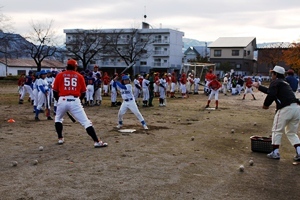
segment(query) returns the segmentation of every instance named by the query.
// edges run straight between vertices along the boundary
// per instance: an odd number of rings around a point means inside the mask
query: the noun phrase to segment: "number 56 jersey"
[[[75,71],[71,70],[66,70],[66,71],[59,73],[56,77],[53,86],[53,90],[58,92],[59,94],[59,96],[74,96],[79,97],[81,94],[82,93],[86,92],[86,85],[84,79],[84,77],[79,73]]]

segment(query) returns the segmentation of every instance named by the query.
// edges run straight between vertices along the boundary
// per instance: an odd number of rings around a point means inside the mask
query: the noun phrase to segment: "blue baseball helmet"
[[[123,77],[122,75],[122,80],[130,80],[129,76],[128,75],[124,75]]]
[[[46,70],[41,70],[40,72],[40,76],[41,75],[47,74]]]

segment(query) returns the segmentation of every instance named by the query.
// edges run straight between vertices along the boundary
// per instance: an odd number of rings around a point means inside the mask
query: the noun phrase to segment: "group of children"
[[[166,98],[185,98],[189,97],[189,94],[199,94],[200,78],[194,76],[193,72],[186,74],[184,71],[179,77],[175,72],[167,73],[152,72],[149,74],[139,75],[135,75],[133,82],[133,95],[137,106],[140,106],[140,99],[142,99],[142,107],[150,107],[154,106],[153,101],[154,98],[158,98],[158,106],[162,107],[166,106]],[[39,113],[43,111],[42,107],[46,105],[46,111],[50,110],[50,104],[54,105],[53,110],[55,115],[56,103],[53,97],[52,89],[52,85],[58,72],[54,70],[43,70],[34,74],[31,70],[26,77],[22,76],[21,77],[18,82],[20,96],[19,103],[22,104],[26,92],[29,93],[29,101],[31,101],[34,107],[35,116],[35,120],[39,121]],[[102,96],[110,96],[111,102],[111,106],[114,107],[123,104],[119,101],[117,101],[117,97],[120,91],[114,83],[114,79],[119,75],[115,73],[111,78],[106,72],[102,73],[96,65],[93,71],[81,71],[80,73],[85,79],[87,89],[85,98],[82,104],[88,106],[101,105],[102,100]],[[246,94],[250,93],[255,101],[255,98],[252,88],[253,81],[249,77],[245,80],[240,76],[229,76],[229,74],[225,74],[222,83],[218,76],[214,74],[212,70],[209,70],[205,76],[205,83],[204,92],[209,96],[206,106],[208,108],[213,97],[216,99],[215,108],[218,109],[219,99],[219,92],[223,92],[226,96],[229,89],[234,94],[241,94],[241,91],[244,90],[243,99],[245,99]],[[48,120],[52,120],[49,111],[46,115]],[[179,96],[175,96],[176,92],[180,94]]]
[[[208,108],[210,104],[212,98],[215,97],[215,109],[218,109],[219,100],[218,95],[219,97],[219,91],[223,92],[225,96],[226,94],[227,96],[227,91],[230,90],[232,95],[240,95],[242,91],[243,89],[244,91],[242,100],[245,100],[246,94],[250,93],[255,101],[256,99],[253,92],[252,85],[254,81],[251,77],[248,77],[245,81],[241,75],[234,76],[234,75],[225,74],[222,84],[221,85],[221,80],[214,74],[212,70],[209,70],[205,77],[205,83],[206,81],[204,92],[208,95],[209,95],[207,103],[206,108]],[[260,83],[258,84],[261,84],[261,80]]]
[[[19,104],[23,104],[24,100],[25,93],[29,93],[29,97],[28,101],[33,105],[33,111],[35,114],[35,120],[39,122],[39,113],[47,111],[46,112],[45,114],[48,120],[52,120],[52,118],[50,114],[50,106],[53,102],[54,104],[54,114],[56,110],[56,105],[57,103],[53,98],[52,84],[54,81],[57,71],[53,70],[42,70],[39,72],[34,73],[30,70],[27,76],[23,75],[22,75],[18,81],[19,100]]]

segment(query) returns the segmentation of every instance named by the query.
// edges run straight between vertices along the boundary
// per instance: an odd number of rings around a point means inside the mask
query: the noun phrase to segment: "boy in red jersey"
[[[80,124],[85,127],[86,131],[94,141],[94,148],[102,147],[106,147],[107,143],[102,142],[97,136],[91,121],[88,118],[81,104],[81,100],[85,97],[86,87],[85,81],[82,75],[76,72],[77,66],[77,61],[70,59],[67,63],[67,70],[58,74],[53,85],[53,90],[54,96],[58,103],[57,108],[55,119],[55,126],[58,137],[58,144],[64,144],[64,139],[62,134],[63,126],[62,122],[64,114],[69,111]]]
[[[252,87],[253,81],[252,83],[251,77],[248,77],[245,84],[246,85],[245,90],[243,97],[243,101],[244,100],[247,93],[251,93],[251,94],[253,98],[253,100],[257,100],[256,99],[253,92]]]
[[[210,93],[207,104],[205,108],[208,108],[210,103],[213,96],[215,96],[216,105],[215,109],[218,109],[218,99],[219,89],[220,89],[222,85],[221,84],[217,79],[217,77],[218,76],[214,75],[210,78],[212,78],[212,81],[208,84],[208,88],[211,89],[211,93]]]

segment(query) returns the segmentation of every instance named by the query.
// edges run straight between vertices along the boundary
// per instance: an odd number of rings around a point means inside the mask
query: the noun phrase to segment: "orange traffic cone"
[[[14,123],[15,121],[15,120],[11,118],[12,119],[10,119],[6,122],[10,123]]]

